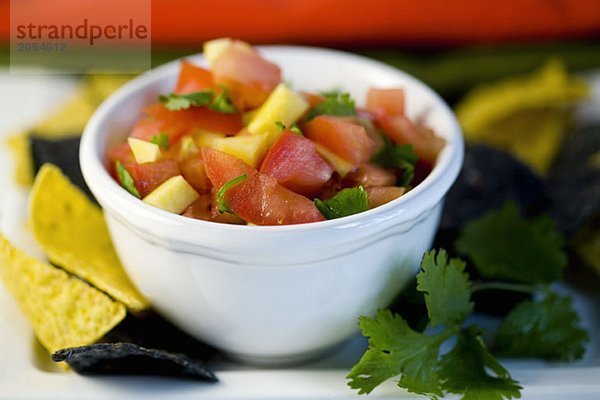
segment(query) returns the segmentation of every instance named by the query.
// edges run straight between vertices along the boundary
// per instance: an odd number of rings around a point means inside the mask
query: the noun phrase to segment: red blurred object
[[[152,40],[154,44],[187,44],[198,45],[205,40],[225,36],[237,38],[256,43],[304,43],[327,44],[420,44],[441,45],[510,41],[526,41],[589,36],[600,34],[600,7],[597,0],[402,0],[258,0],[254,1],[242,0],[217,1],[195,0],[152,0]],[[68,0],[31,0],[33,10],[40,13],[60,12],[69,15]],[[3,0],[0,4],[0,38],[6,40],[9,36],[9,1]],[[103,9],[104,19],[121,11],[112,5]]]

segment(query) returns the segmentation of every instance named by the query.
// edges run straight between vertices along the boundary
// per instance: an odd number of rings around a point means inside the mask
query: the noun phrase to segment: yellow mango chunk
[[[343,177],[353,170],[354,166],[353,164],[345,160],[339,156],[332,152],[324,146],[320,144],[316,143],[316,149],[319,154],[329,162],[330,162],[341,177]]]
[[[266,133],[261,135],[242,135],[218,139],[213,142],[212,148],[232,155],[244,161],[251,166],[257,169],[268,149],[268,143],[269,135]]]
[[[138,164],[148,163],[157,161],[161,156],[161,149],[157,144],[135,138],[128,138],[128,143],[136,160]]]
[[[217,132],[205,131],[200,131],[194,134],[195,144],[199,147],[214,148],[214,140],[225,138],[226,136],[225,134]]]
[[[190,205],[200,197],[192,186],[180,175],[170,178],[145,197],[143,200],[146,203],[170,212],[177,214],[181,213]]]
[[[280,83],[273,91],[262,106],[258,110],[248,124],[247,128],[250,134],[258,135],[265,133],[269,133],[269,146],[278,139],[281,134],[281,130],[275,123],[280,122],[288,127],[298,120],[309,108],[309,104],[298,94],[289,88],[284,83]]]

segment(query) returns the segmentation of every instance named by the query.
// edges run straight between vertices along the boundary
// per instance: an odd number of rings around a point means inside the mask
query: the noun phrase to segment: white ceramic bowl
[[[416,273],[422,255],[430,246],[438,225],[444,196],[458,174],[463,158],[463,142],[459,126],[452,112],[439,96],[421,82],[401,71],[369,59],[336,51],[298,47],[262,47],[262,54],[282,68],[285,79],[300,90],[319,91],[340,88],[351,93],[359,105],[364,104],[368,87],[403,87],[406,91],[408,116],[421,116],[447,142],[432,173],[417,187],[397,200],[367,212],[340,219],[302,225],[267,227],[229,225],[196,220],[169,213],[145,204],[122,189],[107,173],[104,162],[105,149],[126,136],[146,105],[157,100],[157,94],[171,92],[180,69],[178,60],[157,68],[135,79],[116,92],[100,106],[87,125],[81,143],[80,159],[85,180],[103,208],[117,252],[129,275],[160,313],[187,332],[237,357],[254,362],[281,363],[312,357],[356,334],[358,316],[373,314],[378,308],[385,307]],[[187,58],[195,63],[205,64],[201,54]]]

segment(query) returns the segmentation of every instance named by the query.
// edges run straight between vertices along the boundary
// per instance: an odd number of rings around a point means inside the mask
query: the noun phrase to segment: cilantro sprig
[[[368,210],[368,200],[366,190],[361,186],[354,188],[350,188],[344,189],[339,192],[333,197],[326,200],[314,199],[314,203],[317,208],[323,215],[326,219],[335,219],[359,213]]]
[[[300,136],[303,136],[304,134],[297,123],[293,123],[289,128],[290,131]],[[281,121],[276,121],[275,124],[279,130],[283,132],[287,129],[288,129],[285,124]]]
[[[208,89],[196,92],[184,94],[177,94],[173,93],[159,96],[159,101],[163,103],[168,110],[177,111],[190,108],[191,107],[207,107],[215,111],[222,113],[233,113],[237,112],[231,101],[227,90],[223,87],[217,96],[213,90]]]
[[[380,165],[386,168],[390,168],[399,169],[402,173],[397,183],[398,186],[403,186],[409,188],[414,177],[415,165],[418,161],[418,157],[416,154],[412,145],[394,145],[388,137],[383,134],[384,144],[377,154],[372,158],[372,162]]]
[[[346,116],[352,116],[356,115],[356,109],[354,100],[351,97],[349,93],[331,92],[327,93],[323,93],[325,100],[308,111],[306,119],[310,120],[319,115]]]
[[[473,266],[481,276],[499,281],[472,282],[466,271],[466,262],[456,258],[449,258],[444,250],[427,252],[424,256],[417,279],[417,293],[421,295],[426,307],[428,319],[422,331],[413,330],[400,315],[394,315],[388,310],[381,311],[373,318],[361,317],[359,325],[364,335],[369,337],[369,349],[348,374],[349,385],[361,394],[370,392],[382,382],[399,375],[398,386],[433,398],[444,397],[445,392],[459,394],[463,400],[496,400],[520,398],[520,386],[497,360],[492,353],[508,357],[537,357],[549,360],[573,361],[583,356],[589,335],[580,325],[580,320],[568,297],[556,294],[550,287],[551,283],[561,278],[565,257],[562,238],[546,217],[527,219],[521,217],[516,205],[509,203],[499,210],[493,211],[469,223],[458,240],[457,248],[473,262]],[[490,289],[512,290],[533,294],[532,298],[517,305],[505,318],[493,334],[490,348],[483,340],[481,328],[467,321],[474,310],[473,293]],[[441,348],[446,342],[454,344],[450,351],[442,355]]]
[[[564,240],[558,232],[549,217],[544,215],[528,220],[522,218],[518,206],[513,202],[507,202],[501,209],[489,213],[468,223],[458,239],[455,246],[459,253],[466,256],[472,261],[474,266],[482,277],[508,280],[525,283],[547,283],[561,279],[563,271],[567,262],[567,257],[563,249]]]
[[[225,198],[226,193],[232,188],[238,184],[244,181],[248,178],[246,174],[243,174],[229,181],[222,186],[219,190],[217,194],[218,209],[220,213],[224,213],[235,214],[230,208]]]
[[[131,175],[123,165],[120,161],[116,161],[116,169],[119,182],[126,190],[137,198],[141,198],[141,196],[135,185],[134,181]]]
[[[457,259],[448,259],[447,252],[432,250],[424,255],[421,265],[422,269],[417,276],[417,289],[424,294],[429,318],[428,329],[422,332],[414,331],[403,318],[386,310],[379,311],[375,318],[361,317],[359,325],[364,335],[369,337],[369,349],[348,374],[349,386],[358,390],[360,394],[370,393],[378,385],[391,378],[400,375],[398,386],[411,392],[426,395],[431,398],[444,397],[444,391],[463,394],[463,400],[470,399],[490,400],[519,398],[521,388],[490,353],[481,338],[480,330],[474,326],[463,328],[463,324],[473,309],[469,277],[465,272],[465,263]],[[441,346],[453,338],[456,342],[454,349],[440,358]],[[462,369],[458,367],[455,363],[463,363]],[[475,392],[478,397],[472,397]]]
[[[155,134],[151,136],[150,142],[155,144],[159,146],[159,147],[163,149],[168,150],[169,146],[169,138],[168,134],[164,133],[158,133],[160,134]]]

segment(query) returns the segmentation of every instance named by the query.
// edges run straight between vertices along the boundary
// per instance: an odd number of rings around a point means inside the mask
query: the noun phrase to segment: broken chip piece
[[[64,348],[83,346],[96,342],[126,317],[125,307],[85,282],[68,274],[64,271],[30,256],[14,247],[0,234],[0,275],[9,291],[15,298],[22,311],[29,321],[35,334],[46,349],[51,353]]]
[[[92,345],[63,349],[52,354],[52,360],[56,362],[65,361],[75,371],[81,374],[120,374],[153,375],[186,377],[207,382],[218,382],[217,378],[203,361],[197,360],[180,353],[172,353],[164,350],[150,349],[131,343],[99,343]]]
[[[73,185],[55,165],[47,164],[40,169],[30,195],[30,221],[33,233],[37,241],[51,261],[73,274],[83,279],[122,303],[131,311],[138,312],[148,308],[148,302],[133,285],[123,269],[112,244],[101,209],[90,201],[83,192]]]
[[[80,137],[70,137],[58,139],[49,139],[33,134],[29,136],[31,155],[33,162],[34,173],[37,174],[42,166],[47,163],[55,165],[66,175],[73,184],[83,190],[87,197],[95,202],[95,200],[84,180],[79,163],[79,151]]]

